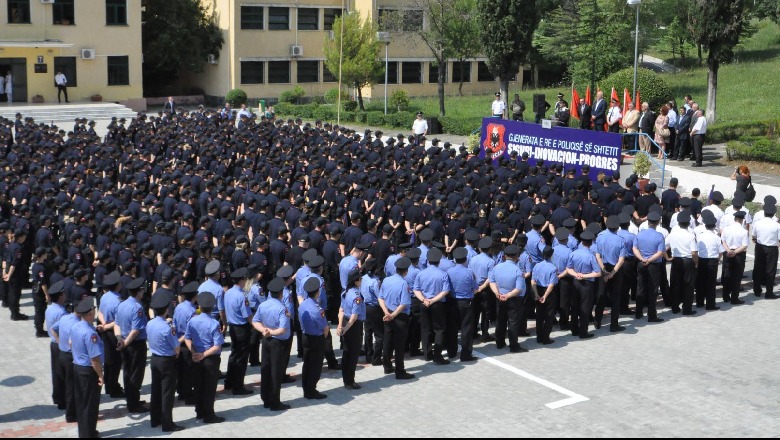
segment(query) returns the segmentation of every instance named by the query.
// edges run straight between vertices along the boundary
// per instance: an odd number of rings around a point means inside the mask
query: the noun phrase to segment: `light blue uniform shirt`
[[[176,348],[180,345],[176,334],[176,330],[174,326],[161,316],[157,316],[147,324],[147,338],[149,349],[153,355],[169,357],[176,355]]]
[[[306,297],[306,293],[303,288],[304,284],[304,280],[312,273],[311,268],[305,265],[296,272],[295,276],[296,296]]]
[[[418,276],[421,271],[418,267],[414,266],[409,266],[407,274],[404,278],[408,285],[410,289],[412,288],[415,284],[417,276]],[[410,290],[410,294],[411,294],[411,290]]]
[[[409,287],[406,280],[398,274],[392,276],[385,279],[382,284],[379,291],[379,298],[383,299],[389,312],[392,313],[402,304],[406,306],[402,313],[406,314],[410,314],[411,299]]]
[[[526,245],[525,250],[531,257],[532,261],[532,266],[539,263],[539,262],[543,261],[542,252],[544,248],[545,244],[542,236],[536,230],[532,230],[527,233],[528,240]]]
[[[384,268],[385,273],[385,277],[390,277],[396,273],[395,262],[402,257],[400,254],[394,254],[389,257],[386,261]]]
[[[380,288],[380,284],[378,278],[373,278],[366,274],[362,278],[360,289],[360,293],[364,300],[366,305],[371,306],[378,306],[378,293]]]
[[[177,333],[177,337],[181,338],[185,334],[189,321],[196,315],[196,309],[191,301],[186,300],[176,306],[173,317],[174,323]]]
[[[551,285],[557,285],[558,281],[558,271],[556,266],[552,263],[548,261],[543,261],[535,266],[532,275],[532,280],[536,282],[537,285],[545,288]],[[543,295],[543,292],[538,292],[542,295]]]
[[[653,229],[646,229],[639,232],[635,238],[633,246],[638,249],[643,258],[648,259],[656,253],[659,252],[665,252],[665,240],[662,234]],[[660,258],[653,262],[653,264],[661,264],[664,262],[664,258]]]
[[[219,351],[215,354],[221,354],[221,347],[224,343],[224,337],[221,331],[220,325],[218,321],[209,315],[204,314],[200,314],[191,318],[184,335],[186,340],[190,340],[192,344],[192,351],[195,353],[203,353],[209,349],[216,346],[220,346]]]
[[[423,244],[422,243],[419,247],[421,254],[418,265],[421,270],[424,270],[428,265],[427,255],[429,250],[429,247]]]
[[[431,265],[419,273],[416,278],[414,286],[414,291],[420,291],[426,299],[431,299],[433,298],[442,292],[449,292],[450,290],[449,278],[446,273],[437,267],[438,266]],[[440,301],[442,302],[446,302],[446,296]]]
[[[243,325],[247,324],[249,319],[252,315],[248,294],[240,286],[234,286],[225,293],[224,301],[227,323],[233,325]]]
[[[589,274],[595,272],[602,272],[595,257],[591,250],[583,246],[571,254],[567,263],[567,268],[571,268],[576,272],[582,274]],[[587,282],[595,282],[596,278],[588,278]]]
[[[216,302],[211,314],[215,318],[219,318],[219,312],[224,311],[224,290],[220,284],[211,279],[208,279],[200,285],[198,289],[198,293],[205,292],[210,292],[215,296]]]
[[[469,263],[469,268],[474,272],[478,286],[483,284],[489,277],[491,272],[495,266],[494,260],[486,253],[482,253],[475,256]]]
[[[58,333],[59,337],[59,351],[71,353],[70,342],[70,338],[73,327],[81,320],[75,313],[70,313],[60,317],[62,318],[53,325],[52,330]]]
[[[146,327],[147,319],[142,306],[134,297],[129,297],[118,306],[116,316],[116,323],[120,328],[122,337],[126,338],[132,330],[140,331],[134,340],[147,340]]]
[[[254,313],[258,309],[259,305],[263,303],[267,299],[267,295],[259,284],[257,283],[251,285],[249,294],[250,308]]]
[[[320,285],[320,289],[319,302],[320,306],[323,310],[327,310],[327,294],[325,284],[323,278],[316,274],[312,273],[303,280],[304,284],[308,279],[313,277],[319,281]],[[303,291],[301,295],[304,299],[308,298],[308,292]]]
[[[567,242],[566,247],[572,251],[576,250],[579,246],[579,242],[574,236],[570,234],[568,239]],[[553,248],[559,245],[560,243],[557,238],[553,238]]]
[[[533,261],[533,257],[526,251],[525,251],[518,256],[517,266],[522,272],[524,278],[527,274],[531,274],[535,265]]]
[[[351,288],[342,296],[341,307],[344,313],[344,319],[347,320],[351,319],[352,315],[356,314],[359,321],[364,321],[366,316],[366,306],[362,296],[360,293],[359,289]]]
[[[446,272],[450,269],[455,266],[455,263],[451,260],[447,258],[443,257],[442,257],[438,266],[440,270]]]
[[[634,241],[636,236],[627,230],[621,229],[617,233],[624,239],[624,243],[626,254],[626,258],[635,258],[633,251],[633,247]]]
[[[55,303],[51,303],[47,308],[45,314],[45,320],[47,327],[48,333],[50,337],[51,341],[56,343],[53,333],[55,326],[63,316],[68,315],[65,309],[62,305]]]
[[[351,271],[358,268],[358,259],[351,255],[347,255],[349,256],[344,257],[339,264],[339,274],[342,291],[347,289],[348,276]]]
[[[572,253],[572,250],[566,246],[561,244],[559,244],[554,247],[554,251],[552,259],[553,264],[555,265],[559,275],[566,271],[568,263],[569,258]]]
[[[616,233],[607,230],[600,233],[596,239],[596,244],[598,248],[599,254],[605,264],[616,265],[620,257],[625,257],[625,244],[623,238]]]
[[[284,287],[282,297],[281,303],[282,302],[289,315],[289,316],[293,316],[294,310],[294,296],[292,290],[288,287]],[[269,299],[271,298],[269,295]]]
[[[519,297],[523,297],[525,294],[526,283],[522,272],[514,261],[507,260],[497,265],[491,273],[490,278],[491,283],[496,283],[500,294],[506,294],[516,289],[520,289]]]
[[[300,304],[298,311],[302,332],[307,335],[316,336],[324,336],[324,330],[328,325],[324,311],[312,298],[308,298]]]
[[[470,266],[471,259],[475,257],[478,253],[471,245],[467,245],[463,247],[466,249],[467,253],[467,258],[466,263],[467,267]]]
[[[253,318],[253,322],[259,322],[268,329],[273,330],[281,328],[285,329],[284,334],[277,336],[272,336],[273,339],[282,340],[288,340],[291,336],[291,315],[283,303],[272,297],[261,304]]]
[[[83,320],[81,320],[73,326],[70,335],[70,342],[72,350],[73,360],[74,365],[86,367],[91,367],[91,359],[99,358],[102,365],[104,361],[104,350],[103,343],[92,325]]]
[[[117,309],[121,302],[120,296],[115,292],[111,291],[107,291],[100,299],[100,305],[99,309],[103,316],[106,324],[110,323],[115,322]]]
[[[478,286],[473,272],[469,268],[462,264],[456,264],[455,266],[447,271],[451,288],[455,299],[473,299],[476,290]]]

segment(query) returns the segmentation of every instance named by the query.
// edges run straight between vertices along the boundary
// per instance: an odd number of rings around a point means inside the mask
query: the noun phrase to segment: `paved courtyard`
[[[436,366],[413,359],[407,363],[409,371],[418,375],[416,380],[400,383],[377,367],[360,365],[356,378],[364,389],[352,392],[342,388],[340,372],[325,371],[319,389],[329,397],[323,401],[303,400],[300,382],[284,386],[281,399],[294,408],[283,413],[272,413],[263,408],[259,393],[260,368],[248,368],[248,381],[256,392],[250,396],[234,397],[219,390],[216,412],[228,420],[220,425],[204,425],[195,419],[193,407],[175,406],[174,420],[188,429],[174,434],[179,437],[362,437],[395,436],[436,437],[489,436],[514,437],[577,437],[748,436],[772,437],[780,435],[780,371],[776,367],[780,346],[775,340],[780,302],[753,297],[747,279],[742,297],[747,303],[741,306],[721,305],[721,310],[684,317],[663,309],[664,323],[650,324],[626,317],[621,320],[629,329],[621,334],[609,334],[607,325],[596,332],[596,337],[584,342],[555,330],[553,345],[541,347],[532,338],[522,344],[531,350],[520,355],[497,350],[492,343],[476,348],[481,360],[467,365]],[[76,425],[66,423],[62,412],[52,405],[47,339],[34,339],[32,322],[11,322],[3,309],[0,318],[0,437],[77,437]],[[103,437],[147,437],[164,435],[159,429],[150,429],[148,414],[127,416],[123,400],[103,397],[98,428]],[[23,296],[23,313],[33,313],[29,294]],[[148,402],[150,375],[147,369],[143,395]],[[293,355],[292,373],[299,377],[301,365]],[[221,370],[225,371],[228,352],[224,352]]]

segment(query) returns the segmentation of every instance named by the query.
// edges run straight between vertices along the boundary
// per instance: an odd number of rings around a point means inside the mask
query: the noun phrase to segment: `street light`
[[[636,19],[635,42],[634,67],[633,88],[633,99],[636,99],[637,83],[638,61],[638,46],[639,28],[640,6],[642,0],[627,0],[627,4],[630,6],[636,6]],[[635,106],[637,106],[641,103],[635,103]]]
[[[385,43],[385,60],[386,66],[385,70],[384,93],[384,114],[387,115],[387,92],[388,82],[389,60],[388,53],[390,41],[391,41],[390,34],[389,32],[377,32],[377,37],[378,41]]]

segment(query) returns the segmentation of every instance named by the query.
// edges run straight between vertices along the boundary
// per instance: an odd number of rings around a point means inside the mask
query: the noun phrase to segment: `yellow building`
[[[203,4],[216,14],[225,38],[225,43],[219,56],[201,74],[193,75],[185,80],[191,86],[202,88],[207,96],[223,97],[230,89],[241,88],[252,98],[276,99],[280,93],[297,85],[303,87],[308,97],[321,96],[338,85],[337,72],[329,72],[324,65],[323,44],[326,38],[333,38],[332,29],[333,20],[344,12],[359,12],[362,18],[370,17],[372,21],[379,22],[384,11],[403,11],[409,19],[404,21],[409,27],[406,32],[390,33],[391,41],[387,47],[388,75],[388,95],[397,89],[404,89],[412,96],[435,96],[437,92],[437,71],[434,57],[428,48],[413,31],[414,26],[425,26],[427,22],[421,11],[416,11],[402,0],[304,0],[291,1],[271,0],[202,0]],[[445,94],[456,95],[460,79],[464,80],[463,92],[468,95],[489,93],[497,90],[497,83],[487,69],[483,56],[466,61],[463,65],[453,60],[448,61]],[[384,80],[380,83],[363,91],[363,96],[376,99],[384,96]],[[522,70],[517,77],[517,84],[522,84]],[[379,56],[385,61],[385,49]]]
[[[144,109],[142,71],[141,1],[133,0],[0,0],[0,75],[10,70],[13,76],[13,102],[32,102],[34,96],[41,96],[46,103],[57,102],[57,89],[54,84],[54,75],[60,70],[67,76],[70,101],[90,101],[94,95],[100,95],[104,101],[117,101],[136,109]]]

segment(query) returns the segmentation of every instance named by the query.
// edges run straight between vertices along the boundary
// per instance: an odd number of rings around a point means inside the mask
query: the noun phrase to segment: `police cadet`
[[[294,281],[294,274],[292,266],[286,265],[279,268],[276,272],[276,277],[282,279],[284,283],[281,300],[287,311],[290,319],[290,331],[293,332],[295,328],[294,314],[296,313],[297,305],[297,297],[290,287]],[[284,338],[284,361],[285,369],[289,362],[292,347],[292,332],[289,338]],[[291,376],[286,373],[282,383],[291,383],[296,380]],[[302,353],[300,353],[302,358]]]
[[[778,257],[778,242],[780,239],[780,224],[773,218],[777,212],[777,208],[775,204],[765,204],[763,211],[764,216],[753,223],[752,237],[756,245],[756,255],[753,273],[753,285],[754,295],[758,297],[762,296],[762,291],[766,286],[766,299],[774,299],[777,297],[773,292],[775,281]]]
[[[618,233],[624,240],[624,244],[626,247],[626,256],[621,271],[622,284],[621,289],[621,306],[620,315],[632,315],[633,313],[630,309],[629,304],[632,292],[635,294],[637,286],[637,261],[633,253],[633,247],[635,236],[629,229],[633,223],[631,214],[623,212],[618,216],[620,223],[620,228]]]
[[[480,253],[472,258],[469,264],[469,268],[475,275],[477,286],[477,293],[474,300],[481,306],[475,312],[475,325],[479,323],[482,336],[481,342],[485,343],[495,339],[489,333],[491,310],[496,308],[496,298],[490,287],[490,281],[489,276],[495,266],[495,262],[489,254],[490,249],[493,247],[493,240],[489,237],[485,237],[479,240],[478,245]]]
[[[162,432],[173,432],[185,429],[173,422],[172,414],[177,384],[177,376],[176,359],[180,351],[180,345],[173,322],[169,320],[169,307],[175,296],[169,292],[159,292],[151,298],[150,306],[155,316],[147,325],[147,337],[149,348],[152,354],[150,366],[151,372],[151,389],[150,420],[152,428],[162,425]]]
[[[424,306],[420,300],[410,290],[411,296],[411,304],[409,312],[410,316],[410,320],[407,329],[407,344],[410,357],[417,357],[425,355],[420,349],[421,339],[421,311]],[[419,267],[419,263],[422,252],[420,247],[409,249],[406,253],[406,257],[410,259],[411,263],[404,278],[410,288],[414,286],[418,275],[421,271]]]
[[[2,278],[7,284],[7,297],[6,304],[10,310],[11,314],[11,320],[16,321],[23,321],[28,319],[28,316],[19,312],[19,305],[21,294],[22,283],[28,275],[26,268],[23,265],[22,248],[27,236],[27,232],[23,229],[18,229],[13,233],[13,238],[4,252],[4,257],[2,261]]]
[[[670,287],[672,312],[676,314],[681,312],[680,306],[682,303],[682,314],[688,316],[697,314],[693,307],[694,288],[696,277],[696,269],[699,265],[698,248],[695,235],[689,229],[692,218],[689,211],[677,214],[677,224],[668,235],[665,241],[667,252],[671,253],[672,258]]]
[[[724,251],[724,247],[722,242],[716,231],[718,218],[708,210],[704,210],[701,216],[705,226],[706,231],[698,236],[698,254],[699,258],[698,273],[701,289],[697,290],[696,298],[697,306],[706,304],[706,310],[717,310],[720,308],[716,304],[716,286],[718,266]]]
[[[591,231],[586,230],[580,235],[581,245],[569,257],[567,264],[568,274],[573,277],[571,326],[572,334],[582,339],[587,339],[593,337],[593,333],[588,333],[588,326],[594,299],[596,285],[595,280],[601,276],[601,271],[595,256],[590,249],[596,237]],[[575,314],[574,309],[579,305],[579,314]]]
[[[58,339],[60,376],[64,378],[65,382],[65,387],[64,406],[58,405],[58,409],[65,409],[65,414],[66,422],[73,423],[77,421],[76,411],[74,366],[72,352],[70,344],[70,335],[73,328],[81,319],[73,310],[73,306],[65,301],[65,309],[71,311],[60,318],[52,327],[52,332],[56,334]],[[66,294],[63,289],[60,295],[67,298]],[[56,291],[63,288],[64,287],[57,287]]]
[[[98,413],[100,401],[100,389],[103,384],[103,344],[98,336],[93,324],[95,317],[95,305],[94,298],[88,297],[80,302],[75,311],[82,319],[72,327],[70,334],[70,343],[72,350],[74,369],[74,392],[79,438],[91,438],[100,437],[97,429]]]
[[[405,371],[404,359],[406,344],[406,339],[410,318],[409,311],[411,304],[410,288],[404,278],[411,264],[411,260],[407,257],[402,257],[395,262],[396,273],[383,281],[379,293],[379,303],[384,313],[383,319],[385,326],[383,356],[384,374],[395,374],[396,379],[401,380],[412,379],[416,376]],[[395,368],[392,362],[395,358]]]
[[[602,274],[602,281],[598,286],[598,298],[595,313],[594,327],[600,329],[605,306],[608,302],[610,308],[610,332],[619,332],[625,330],[619,323],[620,310],[624,307],[621,303],[622,295],[622,274],[621,269],[624,263],[627,252],[624,240],[618,233],[620,226],[620,221],[617,215],[608,216],[606,224],[607,229],[598,234],[595,242],[597,250],[596,255]]]
[[[326,289],[327,287],[321,275],[324,262],[324,258],[318,255],[315,255],[310,258],[308,265],[311,271],[311,272],[303,281],[303,285],[309,278],[316,278],[320,283],[321,294],[318,301],[323,310],[328,310],[328,294]],[[330,332],[324,336],[326,336],[325,347],[325,358],[327,362],[327,368],[330,370],[340,370],[341,368],[333,350],[332,336]],[[340,304],[340,296],[337,296]]]
[[[526,283],[522,271],[517,265],[517,259],[520,254],[520,248],[516,245],[508,245],[504,251],[505,261],[496,265],[490,275],[490,285],[498,303],[496,331],[496,348],[503,349],[506,345],[506,333],[508,325],[510,353],[527,352],[518,342],[520,324],[519,320],[521,315],[523,302],[526,291]]]
[[[247,267],[249,280],[248,284],[249,288],[249,294],[250,308],[253,317],[261,303],[268,298],[265,290],[261,284],[263,281],[263,274],[260,267],[254,264],[251,264]],[[249,349],[249,365],[255,367],[260,365],[260,344],[262,336],[252,327]]]
[[[345,388],[355,390],[362,388],[355,381],[355,373],[361,349],[363,336],[363,324],[366,318],[366,305],[360,292],[361,280],[360,270],[355,269],[348,275],[346,291],[342,295],[337,332],[343,339],[344,346],[342,364],[342,375]]]
[[[193,372],[196,419],[202,419],[204,424],[211,424],[224,422],[224,418],[216,415],[214,411],[214,404],[216,397],[216,390],[219,377],[222,345],[224,344],[224,338],[220,324],[212,315],[216,302],[214,295],[209,292],[199,292],[197,300],[201,313],[191,318],[184,335],[186,345],[191,353],[194,365]]]
[[[115,271],[104,276],[103,283],[106,291],[101,298],[98,313],[98,323],[97,330],[102,336],[104,346],[105,360],[104,368],[105,384],[105,392],[113,398],[124,398],[125,394],[118,381],[122,365],[122,359],[121,352],[117,351],[118,342],[114,332],[114,328],[117,310],[121,302],[119,294],[117,291],[120,277],[119,273]]]
[[[46,325],[50,339],[50,361],[52,377],[52,399],[54,404],[60,409],[66,409],[66,403],[65,394],[66,384],[65,369],[60,366],[59,334],[55,329],[61,318],[68,315],[64,306],[65,300],[65,295],[62,295],[63,282],[57,282],[52,285],[49,290],[50,305],[46,308],[45,319]]]
[[[460,247],[453,250],[453,255],[456,265],[447,271],[451,288],[452,294],[451,298],[456,302],[459,320],[457,326],[460,330],[461,353],[460,358],[460,362],[470,362],[477,359],[473,354],[473,347],[475,320],[474,316],[477,311],[474,298],[479,286],[477,283],[475,275],[467,266],[468,256],[468,250],[464,247]],[[457,329],[452,329],[456,335]]]
[[[270,298],[261,304],[253,319],[253,326],[263,335],[261,367],[261,397],[264,403],[264,407],[274,411],[283,411],[291,408],[288,404],[281,404],[280,397],[281,385],[285,378],[285,374],[289,357],[289,350],[286,355],[287,342],[291,337],[291,318],[290,309],[282,302],[283,292],[288,286],[289,281],[278,277],[268,283]],[[292,268],[290,268],[290,280],[292,275]]]
[[[661,214],[656,211],[652,211],[647,214],[649,228],[641,231],[637,235],[633,244],[633,253],[637,261],[638,286],[635,319],[642,319],[644,307],[648,308],[648,322],[662,322],[663,318],[658,318],[656,309],[657,293],[660,284],[662,265],[664,264],[665,242],[663,235],[655,230],[661,219]]]
[[[558,282],[556,286],[559,308],[560,317],[559,326],[561,330],[571,330],[569,323],[570,317],[577,313],[578,308],[575,309],[572,303],[573,293],[573,279],[568,273],[567,269],[568,259],[573,250],[569,246],[569,240],[573,239],[567,229],[560,228],[556,231],[554,243],[552,263],[556,266],[558,277]]]
[[[380,288],[380,282],[376,274],[378,267],[377,259],[372,258],[367,260],[362,269],[363,273],[359,287],[366,309],[366,314],[364,326],[364,349],[366,358],[366,362],[376,366],[382,366],[382,358],[384,335],[383,313],[378,300],[378,295]]]
[[[249,359],[249,343],[252,336],[252,311],[249,305],[249,292],[244,290],[244,282],[247,277],[247,269],[243,267],[232,272],[230,276],[234,284],[225,294],[224,302],[225,308],[225,314],[230,331],[230,338],[231,344],[227,375],[225,379],[225,389],[233,389],[233,395],[241,396],[254,393],[244,387],[244,380]]]
[[[35,251],[35,261],[31,267],[32,281],[32,295],[34,306],[34,324],[36,331],[36,337],[47,337],[48,333],[43,330],[47,300],[47,293],[49,285],[48,276],[48,272],[45,266],[47,255],[47,249],[39,247]]]
[[[187,284],[182,288],[181,293],[183,300],[175,307],[173,318],[174,327],[176,330],[180,348],[179,354],[177,358],[177,369],[178,373],[177,388],[179,399],[184,401],[186,405],[194,405],[196,400],[193,391],[193,364],[192,355],[185,341],[185,335],[189,322],[197,313],[194,303],[197,297],[199,284],[196,280]]]
[[[744,210],[739,210],[733,213],[734,221],[724,228],[721,238],[725,251],[723,263],[722,277],[723,283],[723,296],[724,302],[729,302],[734,305],[744,304],[744,301],[739,299],[741,282],[744,271],[746,258],[746,254],[749,244],[749,239],[748,232],[743,225],[748,214]],[[722,225],[724,222],[725,214],[721,221]]]
[[[144,295],[145,277],[135,279],[126,286],[129,296],[117,308],[114,326],[114,333],[117,338],[117,349],[121,351],[125,394],[129,413],[144,413],[149,411],[145,401],[140,401],[140,390],[143,383],[145,371],[147,350],[146,339],[146,325],[148,320],[145,314],[141,301]]]
[[[548,345],[554,342],[550,337],[555,318],[557,311],[557,304],[556,297],[558,293],[556,287],[558,283],[558,269],[552,262],[554,251],[552,247],[548,246],[544,248],[542,255],[544,260],[535,266],[532,273],[531,285],[536,299],[539,303],[539,307],[537,307],[536,321],[537,343]]]
[[[325,348],[325,334],[330,332],[330,328],[325,316],[325,312],[319,304],[319,297],[321,293],[321,282],[315,278],[310,278],[305,282],[303,287],[308,297],[297,307],[303,334],[303,352],[302,383],[304,398],[318,400],[328,397],[316,389],[322,370]]]
[[[219,284],[220,274],[220,262],[216,260],[211,260],[206,266],[205,271],[206,279],[198,286],[198,293],[209,292],[215,297],[215,305],[211,310],[212,317],[220,321],[223,334],[226,332],[226,318],[224,310],[224,288]]]
[[[438,365],[446,365],[451,363],[442,357],[442,352],[446,327],[446,308],[445,304],[450,288],[449,278],[446,273],[439,268],[439,264],[442,258],[442,253],[439,249],[434,247],[427,252],[428,266],[417,275],[413,290],[414,294],[422,304],[421,311],[421,325],[422,347],[427,360],[432,361]],[[434,336],[433,347],[430,339],[432,332]]]

